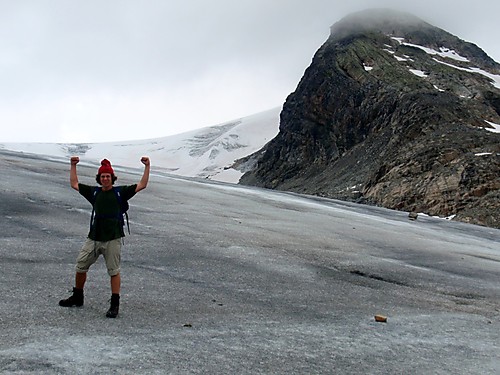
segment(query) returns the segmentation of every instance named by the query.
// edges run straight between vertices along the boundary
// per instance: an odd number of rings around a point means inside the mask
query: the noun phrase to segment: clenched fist
[[[146,166],[149,166],[150,165],[150,161],[149,157],[145,156],[141,158],[141,162]]]

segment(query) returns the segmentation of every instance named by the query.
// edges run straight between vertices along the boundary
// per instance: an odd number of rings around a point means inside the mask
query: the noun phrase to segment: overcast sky
[[[294,90],[316,51],[328,37],[330,26],[349,13],[375,7],[387,7],[410,12],[429,22],[481,47],[496,61],[500,61],[499,25],[500,5],[499,0],[419,0],[379,0],[82,0],[0,0],[0,106],[1,142],[98,142],[162,137],[239,118],[282,105],[288,94]]]

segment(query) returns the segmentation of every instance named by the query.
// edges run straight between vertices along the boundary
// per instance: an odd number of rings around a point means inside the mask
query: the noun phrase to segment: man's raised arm
[[[138,192],[146,188],[149,180],[150,166],[150,158],[145,156],[141,158],[141,161],[144,165],[145,166],[143,174],[141,179],[137,185],[136,190],[134,191]]]
[[[70,184],[72,188],[78,191],[79,189],[78,185],[79,183],[77,173],[76,166],[79,162],[79,157],[74,156],[76,157],[71,157],[70,177]]]

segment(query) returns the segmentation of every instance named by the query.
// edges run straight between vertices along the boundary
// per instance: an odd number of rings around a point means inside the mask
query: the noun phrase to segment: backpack
[[[129,204],[127,200],[122,199],[121,192],[119,187],[113,187],[112,189],[116,197],[120,207],[120,212],[117,217],[120,222],[122,227],[125,225],[125,221],[124,216],[126,219],[128,231],[130,235],[130,230],[128,214]],[[95,203],[97,194],[101,191],[101,187],[97,186],[93,190],[93,194],[92,207],[93,207],[90,221],[90,225],[91,229],[95,218]]]

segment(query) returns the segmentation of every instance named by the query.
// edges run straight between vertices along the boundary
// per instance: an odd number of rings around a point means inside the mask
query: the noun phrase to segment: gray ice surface
[[[500,230],[423,217],[409,222],[406,213],[323,199],[173,177],[153,172],[149,187],[130,201],[131,235],[126,237],[122,257],[122,289],[120,315],[116,320],[105,318],[110,296],[109,281],[102,259],[89,271],[84,308],[60,308],[57,301],[68,296],[73,284],[75,259],[88,229],[91,207],[69,184],[69,164],[0,150],[0,374],[491,374],[500,373]],[[96,169],[82,165],[79,169],[80,182],[93,184]],[[120,170],[118,183],[127,184],[138,182],[140,169],[129,174]],[[376,313],[388,316],[387,324],[374,321]]]

